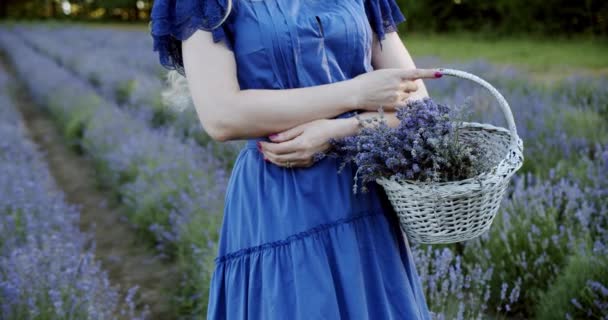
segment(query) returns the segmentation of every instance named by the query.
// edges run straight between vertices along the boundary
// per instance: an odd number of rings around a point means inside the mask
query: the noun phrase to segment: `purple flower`
[[[63,195],[58,189],[37,146],[30,141],[21,118],[5,89],[9,81],[7,74],[0,68],[0,162],[0,319],[65,319],[69,318],[90,319],[110,319],[117,312],[130,308],[126,305],[121,305],[117,289],[110,285],[107,275],[98,262],[94,260],[94,246],[87,245],[90,235],[82,234],[78,225],[79,213],[76,207],[65,202]]]
[[[334,147],[330,154],[344,158],[342,163],[354,163],[357,167],[357,178],[361,178],[364,192],[366,184],[380,177],[388,177],[394,175],[400,178],[423,181],[448,181],[459,180],[471,177],[482,171],[480,160],[479,148],[474,143],[466,144],[459,141],[457,124],[453,120],[452,110],[444,105],[435,103],[431,98],[424,99],[412,101],[408,105],[397,110],[396,116],[400,121],[399,126],[395,128],[389,127],[382,112],[377,125],[364,127],[359,134],[332,141]]]

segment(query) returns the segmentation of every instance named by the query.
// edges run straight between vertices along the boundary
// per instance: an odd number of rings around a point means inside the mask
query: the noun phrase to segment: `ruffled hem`
[[[365,212],[367,213],[360,214],[345,218],[339,219],[330,223],[322,224],[310,229],[290,236],[282,240],[265,243],[260,245],[241,249],[215,258],[214,260],[216,264],[222,263],[256,253],[266,250],[270,250],[278,247],[288,245],[293,242],[307,238],[317,233],[322,232],[340,225],[350,223],[359,219],[375,215],[379,215],[383,213],[373,212]]]
[[[229,37],[229,33],[227,24],[232,12],[227,20],[220,26],[212,30],[204,26],[210,25],[209,21],[221,21],[226,8],[225,0],[218,0],[216,6],[209,5],[210,2],[205,2],[205,6],[203,6],[201,0],[155,0],[152,8],[150,24],[150,33],[153,38],[153,50],[158,52],[160,64],[168,70],[175,70],[185,76],[181,46],[181,42],[189,37],[198,30],[208,31],[212,33],[213,41],[217,43],[224,40],[228,48],[232,50],[232,45]]]
[[[361,320],[384,319],[431,319],[419,278],[409,248],[400,235],[395,234],[395,228],[381,212],[374,213],[370,212],[325,224],[291,236],[284,240],[240,250],[220,258],[221,262],[215,267],[210,284],[207,319],[213,320],[228,319],[276,320],[283,319],[354,319]]]

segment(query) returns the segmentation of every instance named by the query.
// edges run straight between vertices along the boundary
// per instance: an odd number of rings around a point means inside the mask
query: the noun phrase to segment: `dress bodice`
[[[372,31],[366,15],[362,0],[270,0],[247,0],[238,2],[230,27],[239,81],[242,89],[259,88],[271,88],[278,89],[303,87],[324,84],[348,79],[371,70],[371,55]]]
[[[371,70],[372,31],[376,32],[381,40],[386,32],[394,31],[397,24],[405,20],[395,0],[233,0],[233,7],[228,18],[219,28],[212,30],[214,42],[223,41],[234,52],[238,79],[241,89],[280,89],[312,86],[346,80]],[[221,19],[221,13],[227,7],[226,0],[156,0],[152,11],[151,32],[155,41],[155,50],[159,52],[161,64],[170,69],[176,69],[184,74],[179,41],[184,40],[210,19]]]

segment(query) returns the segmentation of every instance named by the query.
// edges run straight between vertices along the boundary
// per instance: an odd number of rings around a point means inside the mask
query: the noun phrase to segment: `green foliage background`
[[[408,20],[406,25],[409,30],[420,30],[440,32],[457,31],[483,31],[503,34],[520,33],[527,33],[551,35],[556,33],[565,34],[585,33],[604,36],[608,35],[608,1],[602,0],[583,0],[577,1],[565,0],[433,0],[397,0]]]
[[[583,34],[608,36],[608,1],[601,0],[467,0],[396,0],[408,19],[403,29],[429,32],[478,31],[503,35],[518,34],[562,35]],[[28,18],[116,21],[117,20],[146,22],[154,0],[2,0],[0,4],[0,17],[9,17],[19,19]],[[62,3],[67,1],[78,7],[77,13],[66,15],[61,10]],[[90,14],[101,8],[105,9],[103,14]]]

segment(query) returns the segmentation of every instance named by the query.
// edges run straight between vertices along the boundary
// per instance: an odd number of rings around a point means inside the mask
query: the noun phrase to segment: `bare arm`
[[[351,80],[325,85],[304,88],[277,90],[268,89],[240,90],[237,78],[234,54],[226,46],[213,43],[211,32],[198,31],[182,42],[184,66],[193,101],[197,112],[206,131],[213,137],[221,141],[262,136],[282,131],[312,120],[332,117],[357,107],[357,101],[352,93],[356,91]]]
[[[388,68],[380,72],[373,72],[348,80],[322,85],[300,88],[275,90],[271,89],[261,89],[241,90],[237,78],[235,56],[226,46],[214,43],[210,32],[198,30],[190,37],[182,42],[183,61],[186,72],[188,84],[197,113],[203,126],[209,135],[216,140],[222,141],[264,136],[283,131],[311,121],[330,118],[352,109],[376,110],[378,105],[384,105],[388,108],[393,108],[404,99],[407,93],[415,89],[414,79],[434,76],[433,70],[423,70]]]

